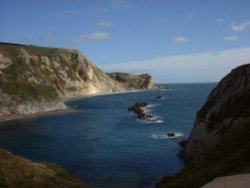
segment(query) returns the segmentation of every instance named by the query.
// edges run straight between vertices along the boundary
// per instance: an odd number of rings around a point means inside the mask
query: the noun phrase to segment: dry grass
[[[57,187],[64,188],[87,188],[88,186],[76,178],[72,176],[65,171],[59,166],[53,164],[39,163],[34,163],[28,160],[14,155],[4,150],[0,149],[0,187],[11,188],[16,188],[14,187],[23,188],[44,187],[49,188],[53,188]]]

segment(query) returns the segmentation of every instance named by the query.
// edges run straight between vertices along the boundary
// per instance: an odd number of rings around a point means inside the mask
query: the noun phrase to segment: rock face
[[[138,89],[148,89],[154,87],[150,76],[133,76],[131,75],[128,81],[120,82],[110,77],[90,62],[77,50],[41,47],[19,45],[0,43],[0,114],[28,114],[66,108],[62,100],[69,97],[88,95],[88,94],[105,93]],[[134,81],[136,84],[132,87],[129,83]],[[140,78],[144,81],[139,82]]]
[[[117,73],[110,73],[109,76],[115,80],[126,86],[127,88],[136,89],[134,90],[147,89],[157,89],[159,88],[155,85],[154,84],[151,76],[147,74],[138,75],[134,75],[125,73],[119,73],[115,72]]]
[[[194,126],[187,142],[182,142],[181,144],[184,148],[183,154],[181,152],[181,157],[189,161],[188,165],[180,172],[173,176],[165,176],[157,185],[157,187],[162,188],[172,187],[173,188],[177,188],[181,187],[192,188],[200,187],[218,177],[226,176],[230,175],[250,173],[250,118],[250,64],[246,64],[235,69],[220,81],[213,91],[212,91],[203,107],[198,111]]]
[[[228,75],[223,78],[210,94],[206,102],[202,108],[198,111],[194,126],[189,138],[184,152],[184,156],[191,159],[196,156],[201,152],[205,151],[222,136],[237,119],[246,117],[250,117],[250,63],[239,67],[231,71]]]
[[[4,150],[0,149],[0,187],[11,188],[19,188],[38,187],[43,188],[41,187],[52,188],[58,187],[65,188],[87,188],[88,186],[76,178],[70,175],[59,166],[53,164],[45,163],[34,163],[28,160],[21,157],[16,156]]]

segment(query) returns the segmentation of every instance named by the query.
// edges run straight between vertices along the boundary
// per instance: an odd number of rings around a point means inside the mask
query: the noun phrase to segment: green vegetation
[[[199,156],[193,161],[183,170],[179,173],[173,176],[168,176],[162,179],[157,185],[158,188],[198,188],[214,179],[214,178],[224,176],[237,174],[244,173],[250,173],[250,122],[250,118],[245,118],[237,121],[228,129],[219,141],[205,152]]]
[[[10,43],[0,43],[0,46],[1,44],[2,48],[7,49],[7,50],[10,54],[11,51],[16,51],[21,48],[25,49],[28,53],[41,56],[49,56],[53,54],[58,50],[61,48],[58,48],[44,47],[29,45],[14,44]]]
[[[57,98],[58,96],[54,89],[53,89],[51,85],[41,84],[37,84],[28,81],[29,75],[25,75],[26,72],[31,68],[30,65],[28,65],[24,63],[19,59],[17,59],[15,63],[10,66],[6,69],[4,71],[5,74],[3,78],[0,77],[1,78],[0,87],[4,93],[5,93],[12,97],[12,99],[16,101],[20,100],[22,100],[18,102],[24,101],[31,101],[33,100],[40,101],[43,99],[48,99],[52,100]]]
[[[0,149],[0,187],[9,188],[30,188],[37,187],[41,188],[43,187],[50,188],[54,188],[58,187],[63,188],[87,188],[88,186],[76,178],[71,176],[65,171],[61,167],[54,164],[40,163],[34,163],[28,160],[14,155],[4,150]]]

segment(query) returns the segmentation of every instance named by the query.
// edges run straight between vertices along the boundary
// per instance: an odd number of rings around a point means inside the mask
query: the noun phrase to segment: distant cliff
[[[190,163],[180,172],[173,176],[167,176],[160,181],[156,186],[160,188],[177,188],[182,187],[189,188],[197,188],[218,177],[239,174],[250,173],[250,106],[250,63],[239,67],[231,71],[227,76],[222,79],[210,94],[204,106],[198,111],[193,129],[188,139],[183,152],[181,152],[181,157]]]
[[[138,89],[149,89],[154,87],[151,78],[148,75],[146,80],[144,76],[133,76],[131,75],[127,81],[120,82],[106,74],[93,64],[77,50],[56,48],[41,47],[21,45],[4,43],[0,43],[0,114],[28,114],[66,108],[62,100],[69,97],[82,96],[90,94],[105,93]],[[141,77],[142,82],[138,81]],[[135,84],[132,86],[133,79]]]
[[[58,187],[63,188],[88,188],[88,186],[76,178],[70,175],[59,166],[57,165],[46,163],[35,163],[29,160],[14,155],[4,150],[0,149],[0,187],[9,188],[27,188],[38,187],[54,188]]]
[[[121,73],[115,72],[117,73],[110,73],[109,76],[120,83],[128,88],[135,89],[135,90],[146,89],[157,89],[159,88],[155,85],[154,84],[151,76],[147,74],[138,75],[134,75],[125,73]]]

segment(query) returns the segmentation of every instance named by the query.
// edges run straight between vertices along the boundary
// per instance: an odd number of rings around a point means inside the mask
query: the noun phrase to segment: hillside
[[[162,179],[156,186],[160,188],[166,187],[170,188],[191,187],[193,188],[200,187],[210,181],[217,177],[239,174],[250,173],[250,119],[250,67],[250,63],[239,67],[235,69],[220,81],[213,91],[212,91],[203,107],[198,111],[194,126],[183,152],[181,152],[181,157],[185,160],[190,162],[181,172],[173,176],[168,176]]]
[[[138,89],[149,89],[153,84],[151,78],[147,78],[147,82],[144,82],[144,76],[135,76],[136,78],[137,87],[131,87],[127,82],[133,82],[134,77],[130,77],[122,83],[112,78],[93,64],[77,50],[31,46],[4,43],[0,43],[0,115],[9,114],[31,114],[41,112],[61,109],[65,109],[66,107],[63,102],[63,99],[71,97],[89,95],[89,94],[106,93]],[[137,82],[142,78],[143,82]]]
[[[59,166],[53,164],[45,163],[34,163],[31,161],[14,155],[4,150],[0,149],[0,187],[9,188],[17,187],[20,188],[27,188],[40,187],[53,188],[57,187],[64,188],[87,188],[88,186],[76,178],[71,176]]]

